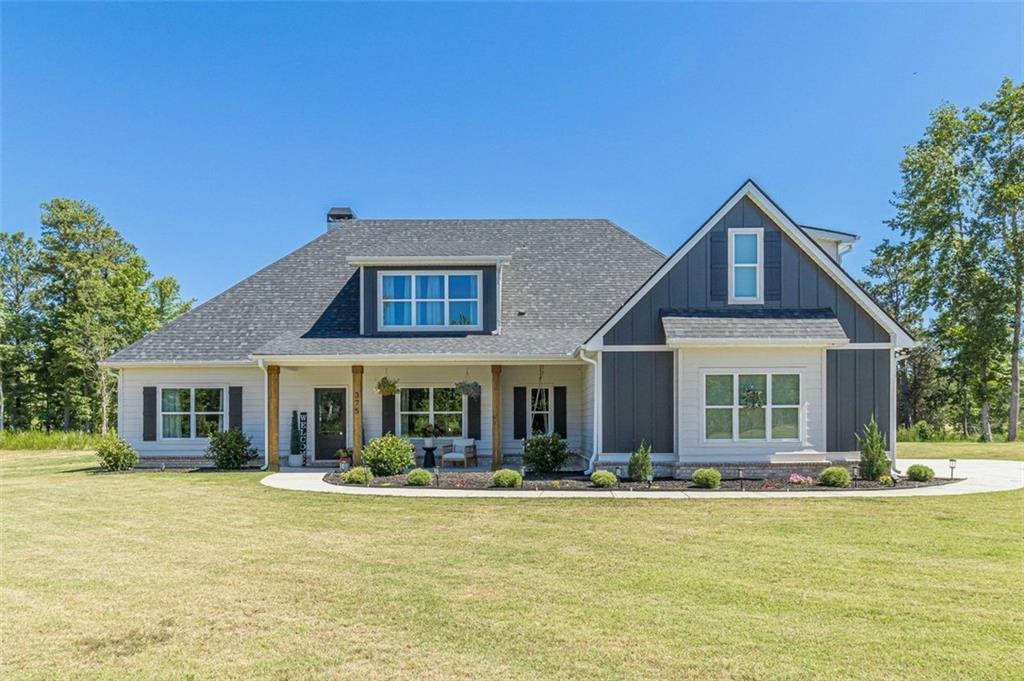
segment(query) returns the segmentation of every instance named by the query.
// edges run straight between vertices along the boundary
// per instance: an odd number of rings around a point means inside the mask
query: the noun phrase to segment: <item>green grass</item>
[[[1024,492],[946,497],[673,501],[408,499],[286,492],[260,486],[258,473],[165,473],[95,474],[91,456],[69,452],[1,452],[0,457],[3,562],[0,621],[0,676],[6,679],[348,679],[559,679],[714,678],[771,679],[1024,678],[1024,611],[1020,579],[1024,558]]]
[[[974,459],[1019,460],[1024,461],[1024,440],[1010,443],[1005,442],[991,443],[969,442],[925,442],[921,443],[913,442],[897,443],[897,458]]]
[[[2,430],[0,434],[0,450],[95,450],[102,437],[97,434],[74,431],[65,432],[57,431],[50,432],[38,430],[20,431]]]

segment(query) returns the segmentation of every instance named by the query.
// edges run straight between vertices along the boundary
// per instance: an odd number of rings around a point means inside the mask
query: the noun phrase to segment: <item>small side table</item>
[[[434,452],[437,450],[437,446],[423,446],[422,448],[424,452],[423,468],[430,469],[434,468],[436,465]]]

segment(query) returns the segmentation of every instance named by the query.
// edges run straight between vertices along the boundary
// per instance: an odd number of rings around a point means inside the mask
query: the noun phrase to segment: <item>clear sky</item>
[[[993,95],[1002,77],[1024,76],[1024,10],[1021,5],[678,5],[2,4],[2,229],[38,233],[39,203],[57,195],[92,201],[148,258],[155,273],[177,275],[187,296],[204,300],[321,233],[330,205],[351,205],[361,217],[608,217],[667,253],[676,248],[749,175],[799,221],[854,231],[864,236],[846,264],[857,271],[886,230],[903,146],[919,138],[930,110],[944,101],[973,106]]]

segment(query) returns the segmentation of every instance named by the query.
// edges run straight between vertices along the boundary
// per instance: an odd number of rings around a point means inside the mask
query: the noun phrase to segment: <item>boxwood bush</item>
[[[514,470],[508,469],[501,469],[494,474],[492,478],[492,483],[495,487],[508,488],[513,488],[520,487],[522,483],[522,477],[520,473]]]
[[[907,470],[907,476],[909,480],[919,482],[928,482],[934,478],[934,470],[926,465],[918,464],[913,464]]]
[[[138,453],[127,441],[115,436],[110,436],[103,439],[98,445],[96,455],[104,467],[110,471],[127,471],[133,469],[139,459]]]
[[[368,467],[363,466],[350,469],[341,475],[341,480],[347,484],[354,484],[365,485],[372,481],[374,477],[373,473]]]
[[[614,473],[604,470],[594,471],[590,478],[591,483],[597,487],[606,488],[615,486],[618,482],[618,480]]]
[[[238,428],[232,428],[225,431],[215,431],[210,434],[209,442],[205,454],[206,458],[212,459],[217,469],[238,470],[248,463],[258,452],[251,442],[251,438],[247,436]]]
[[[850,486],[851,478],[849,471],[845,467],[837,466],[832,466],[824,470],[820,477],[820,483],[825,486],[830,487],[842,488]]]
[[[697,487],[709,489],[719,488],[721,481],[721,474],[716,468],[702,468],[694,471],[692,475],[692,481]]]
[[[653,464],[650,445],[646,441],[642,441],[640,447],[631,454],[628,464],[628,473],[631,480],[645,482],[648,476],[653,474]]]
[[[386,476],[397,475],[415,464],[414,455],[415,447],[410,441],[404,438],[390,433],[370,440],[363,454],[363,461],[376,476]]]
[[[433,480],[433,475],[428,471],[422,468],[416,468],[409,473],[406,479],[406,484],[412,486],[428,486],[432,484]]]
[[[537,433],[525,440],[524,444],[523,459],[524,466],[533,471],[549,473],[558,471],[565,463],[568,458],[569,452],[567,443],[557,433],[547,434]]]

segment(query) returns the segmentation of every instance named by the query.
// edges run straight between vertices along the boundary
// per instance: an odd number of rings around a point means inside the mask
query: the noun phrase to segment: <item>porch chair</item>
[[[479,464],[477,456],[477,447],[474,439],[468,438],[455,438],[450,444],[442,445],[440,453],[442,467],[447,462],[461,463],[465,469],[467,467],[472,459],[474,466]]]

